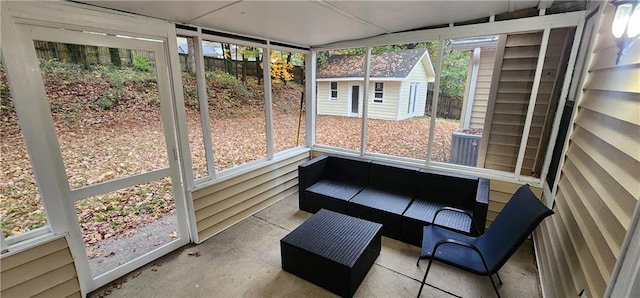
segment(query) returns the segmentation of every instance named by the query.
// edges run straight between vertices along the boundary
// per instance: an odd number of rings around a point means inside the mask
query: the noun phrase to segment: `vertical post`
[[[211,130],[210,123],[210,117],[208,107],[208,100],[206,86],[206,81],[204,60],[204,56],[202,50],[202,41],[200,28],[197,35],[192,36],[194,48],[189,50],[193,50],[194,62],[195,69],[198,99],[200,110],[200,118],[202,130],[203,143],[205,152],[207,172],[210,179],[214,179],[216,174],[215,171],[214,156]]]
[[[475,97],[475,93],[477,86],[477,81],[479,73],[479,69],[481,56],[481,48],[477,46],[473,51],[471,59],[472,63],[472,69],[468,91],[467,100],[464,113],[464,119],[461,119],[463,124],[462,127],[466,129],[470,128],[470,123],[472,114]]]
[[[267,159],[272,160],[274,155],[273,140],[273,133],[272,110],[272,97],[271,88],[270,63],[270,52],[271,48],[269,42],[263,50],[263,66],[264,100],[265,122],[266,141],[267,149]]]
[[[305,101],[306,99],[305,108],[306,113],[305,122],[305,129],[306,145],[311,148],[315,145],[316,119],[316,80],[317,52],[313,49],[305,58],[306,71],[305,78]]]
[[[5,240],[3,233],[0,233],[0,253],[4,253],[8,252],[8,247]]]
[[[427,153],[426,164],[428,167],[431,163],[431,159],[433,150],[433,143],[435,131],[436,122],[438,107],[441,73],[443,61],[444,43],[444,39],[439,37],[438,54],[438,65],[436,71],[436,76],[434,84],[434,92],[432,102],[432,110],[430,122],[428,142],[428,148]]]
[[[366,149],[367,123],[368,110],[369,94],[369,86],[370,66],[371,58],[370,60],[371,52],[371,47],[368,46],[366,51],[365,60],[363,95],[363,103],[362,120],[361,139],[361,143],[360,156],[364,156]]]

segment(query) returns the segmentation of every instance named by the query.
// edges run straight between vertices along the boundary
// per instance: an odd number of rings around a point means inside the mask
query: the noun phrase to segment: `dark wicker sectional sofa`
[[[422,227],[432,223],[435,213],[443,207],[451,207],[462,210],[472,217],[478,229],[473,226],[470,217],[462,213],[444,209],[438,215],[434,223],[472,235],[483,234],[487,214],[489,193],[489,180],[477,177],[458,175],[396,165],[354,157],[324,155],[299,165],[299,209],[313,213],[323,208],[383,224],[382,235],[396,239],[417,246],[422,246]]]

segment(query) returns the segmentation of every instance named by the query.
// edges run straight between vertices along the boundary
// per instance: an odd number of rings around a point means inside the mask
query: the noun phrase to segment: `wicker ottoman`
[[[343,297],[352,297],[379,254],[381,247],[381,224],[322,209],[281,240],[281,246],[282,268],[286,271],[298,276]]]

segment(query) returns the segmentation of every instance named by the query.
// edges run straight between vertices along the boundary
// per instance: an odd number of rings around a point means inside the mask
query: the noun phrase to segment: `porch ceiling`
[[[305,46],[316,46],[341,41],[365,38],[387,33],[403,31],[437,25],[471,20],[533,7],[547,8],[552,1],[544,0],[452,1],[338,1],[316,0],[278,1],[242,1],[78,1],[90,4],[202,27]]]

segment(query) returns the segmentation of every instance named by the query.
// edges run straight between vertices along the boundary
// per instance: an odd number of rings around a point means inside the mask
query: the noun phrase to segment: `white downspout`
[[[473,108],[474,101],[479,71],[480,63],[480,59],[481,49],[482,48],[478,47],[474,49],[472,56],[473,67],[472,68],[469,90],[466,107],[465,116],[463,120],[463,128],[468,129],[470,125],[471,116]]]

